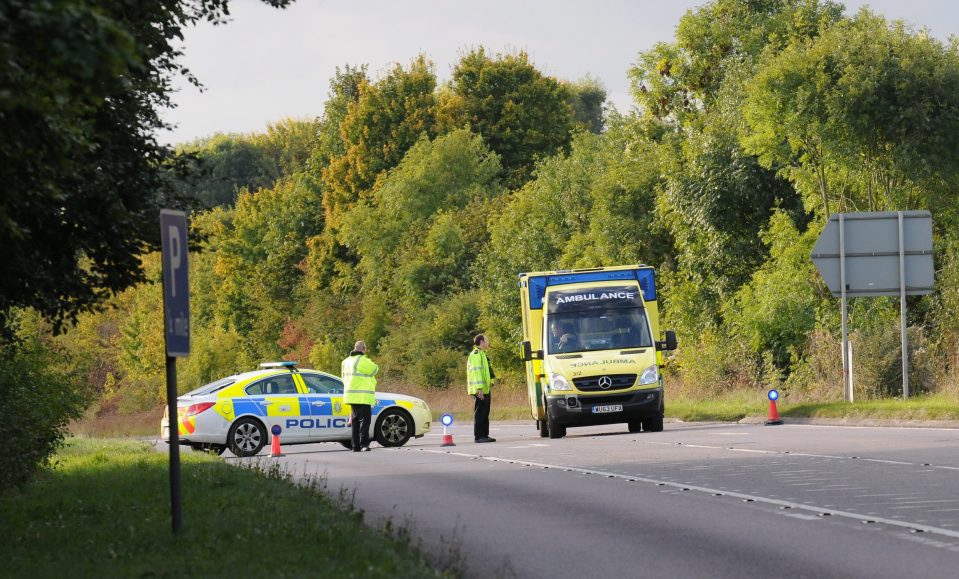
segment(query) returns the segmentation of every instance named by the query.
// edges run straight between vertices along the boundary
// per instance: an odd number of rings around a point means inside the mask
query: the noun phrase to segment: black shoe
[[[354,452],[360,452],[360,449],[351,449],[353,453]]]
[[[362,447],[361,451],[366,452],[370,452],[371,450],[372,449],[368,446],[364,446],[366,447]]]
[[[487,437],[480,438],[476,439],[475,440],[476,443],[488,443],[495,442],[497,441],[493,438],[487,436]]]

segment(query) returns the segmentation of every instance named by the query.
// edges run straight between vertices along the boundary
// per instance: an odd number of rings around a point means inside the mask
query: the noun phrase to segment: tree
[[[569,92],[569,103],[573,110],[576,121],[586,130],[593,133],[601,133],[604,127],[604,117],[607,94],[606,90],[600,81],[590,76],[586,77],[578,81],[564,83]]]
[[[652,49],[641,54],[637,65],[630,69],[633,96],[646,116],[683,124],[694,121],[698,112],[709,109],[730,73],[744,66],[749,67],[766,50],[778,50],[796,39],[816,37],[820,30],[841,17],[843,5],[830,1],[784,0],[715,0],[685,14],[677,27],[676,41],[672,43],[658,43]]]
[[[382,79],[373,84],[362,80],[358,85],[358,99],[348,104],[347,113],[338,127],[345,151],[340,155],[332,158],[323,172],[324,200],[328,222],[335,228],[341,211],[349,207],[370,190],[380,174],[399,163],[408,149],[423,135],[433,137],[436,81],[433,64],[421,55],[412,61],[407,70],[397,63]]]
[[[229,0],[115,0],[111,2],[7,0],[0,5],[0,167],[5,193],[0,203],[0,242],[6,251],[5,274],[0,282],[0,328],[13,306],[31,306],[52,319],[56,330],[80,312],[96,306],[103,298],[143,279],[137,256],[145,247],[158,245],[157,212],[168,186],[161,175],[164,165],[171,162],[172,151],[156,142],[155,132],[165,126],[158,116],[158,108],[171,105],[172,77],[180,73],[197,82],[177,61],[182,52],[172,44],[182,38],[182,28],[204,18],[220,23],[228,13]],[[264,0],[274,6],[286,6],[290,0]]]
[[[468,126],[482,137],[489,147],[501,157],[507,187],[517,188],[531,178],[535,163],[567,148],[576,124],[575,112],[569,101],[574,100],[569,88],[553,78],[545,76],[530,63],[526,53],[496,55],[492,59],[483,48],[478,48],[463,56],[454,68],[450,86],[452,94],[457,98],[449,105],[452,110],[447,113],[455,126]]]
[[[923,33],[913,33],[901,22],[892,24],[864,9],[852,19],[838,23],[813,41],[793,44],[778,54],[770,56],[759,68],[749,90],[744,112],[748,125],[741,140],[767,167],[779,167],[807,194],[814,190],[820,195],[819,207],[826,216],[834,202],[844,211],[941,207],[953,216],[951,186],[959,174],[959,62],[955,51]]]

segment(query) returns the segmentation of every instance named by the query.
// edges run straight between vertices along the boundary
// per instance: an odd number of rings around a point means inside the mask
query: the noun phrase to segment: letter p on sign
[[[163,209],[160,213],[162,259],[163,267],[164,320],[167,357],[189,356],[190,342],[189,290],[188,271],[188,234],[186,216],[183,212]]]

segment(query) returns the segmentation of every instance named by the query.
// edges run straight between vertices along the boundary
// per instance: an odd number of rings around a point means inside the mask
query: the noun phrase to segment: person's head
[[[558,321],[551,324],[551,332],[554,337],[558,337],[563,334],[563,330]]]
[[[366,353],[366,345],[364,341],[360,340],[355,343],[354,347],[354,351],[362,353]]]
[[[484,334],[479,334],[473,338],[473,343],[475,347],[485,350],[488,346],[488,340]]]

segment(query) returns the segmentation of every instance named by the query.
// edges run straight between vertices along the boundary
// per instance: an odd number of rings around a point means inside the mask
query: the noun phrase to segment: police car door
[[[349,416],[349,407],[343,404],[343,388],[342,381],[326,374],[301,372],[299,375],[306,385],[308,402],[312,420],[310,438],[317,441],[328,440],[347,440],[350,436],[350,430],[346,423]]]
[[[263,408],[268,430],[278,424],[281,428],[281,440],[285,442],[301,441],[307,438],[311,429],[302,427],[302,420],[310,416],[306,400],[306,395],[299,391],[294,381],[292,372],[268,377],[257,382],[259,395],[253,397],[254,401]]]

